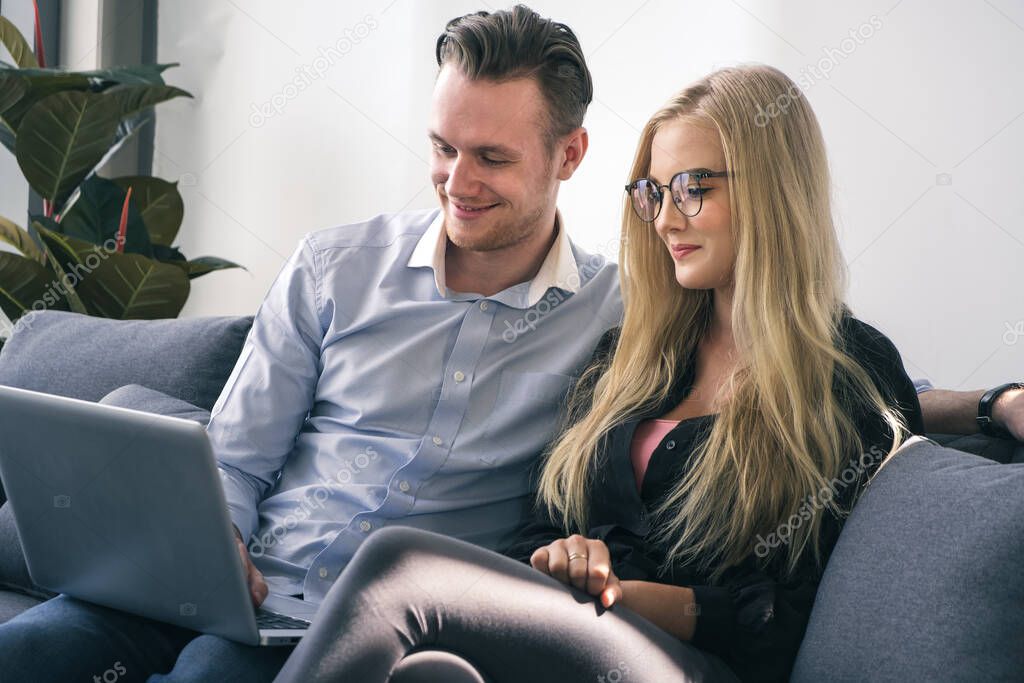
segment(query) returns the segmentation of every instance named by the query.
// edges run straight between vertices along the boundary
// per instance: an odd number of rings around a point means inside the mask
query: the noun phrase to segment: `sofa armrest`
[[[1024,462],[1024,443],[1010,439],[989,436],[979,433],[968,435],[927,434],[926,437],[945,447],[980,456],[1002,464]]]

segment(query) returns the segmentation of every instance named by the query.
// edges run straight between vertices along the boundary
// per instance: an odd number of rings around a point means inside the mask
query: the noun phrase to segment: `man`
[[[214,408],[208,428],[255,604],[267,595],[267,582],[280,592],[319,602],[367,535],[388,524],[419,526],[496,549],[510,539],[530,502],[530,470],[555,432],[560,403],[604,331],[622,318],[615,265],[579,250],[570,240],[556,207],[559,185],[573,175],[587,152],[588,138],[582,123],[593,88],[579,43],[571,30],[520,6],[506,12],[472,14],[452,21],[437,42],[438,74],[430,114],[431,174],[441,209],[376,217],[366,222],[307,234],[284,267],[259,310],[234,370]],[[167,680],[271,680],[291,648],[254,648],[84,604],[61,595],[0,626],[0,666],[13,680],[85,680],[119,662],[128,681],[172,669]]]
[[[1001,385],[988,390],[966,391],[955,391],[935,389],[928,380],[914,380],[924,418],[926,432],[948,434],[972,434],[980,431],[986,435],[1016,440],[1024,442],[1024,383],[1016,382]]]

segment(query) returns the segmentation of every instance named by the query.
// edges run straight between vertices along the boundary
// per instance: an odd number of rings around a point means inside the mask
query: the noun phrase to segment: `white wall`
[[[61,63],[64,68],[75,70],[87,70],[99,68],[99,42],[103,37],[99,33],[101,0],[76,0],[72,2],[66,2],[62,5],[60,21],[61,27]]]
[[[716,67],[746,61],[769,62],[804,82],[829,144],[844,251],[851,266],[850,302],[858,315],[886,332],[901,350],[910,373],[949,388],[977,388],[1024,376],[1024,337],[1007,332],[1024,326],[1024,193],[1021,188],[1024,141],[1024,6],[1016,0],[874,0],[840,3],[756,0],[711,3],[674,0],[598,4],[591,2],[533,2],[534,9],[572,25],[585,48],[597,92],[586,121],[592,146],[578,175],[563,187],[560,203],[575,241],[608,254],[617,234],[625,178],[640,126],[671,93]],[[434,205],[427,177],[426,115],[435,70],[433,44],[447,19],[488,6],[486,2],[390,0],[348,3],[178,0],[160,3],[158,60],[183,64],[165,74],[170,82],[194,92],[195,101],[175,101],[159,108],[155,173],[181,182],[187,213],[179,244],[188,255],[214,254],[238,261],[250,270],[218,273],[197,280],[184,315],[252,313],[300,236],[309,230],[363,219],[375,213]],[[302,91],[285,90],[303,70],[326,69]],[[344,53],[327,63],[317,50],[335,45]],[[283,106],[269,117],[254,113],[272,101]],[[638,59],[652,66],[648,71],[630,68]]]

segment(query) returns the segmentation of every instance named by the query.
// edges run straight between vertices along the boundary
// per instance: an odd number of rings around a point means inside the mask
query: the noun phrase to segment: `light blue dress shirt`
[[[555,435],[567,391],[591,355],[603,331],[621,323],[622,309],[616,264],[573,246],[558,216],[558,236],[535,278],[488,297],[448,290],[445,285],[443,214],[437,210],[378,216],[366,222],[314,232],[303,238],[261,304],[235,367],[212,411],[208,432],[219,466],[230,515],[273,590],[319,602],[369,533],[388,525],[412,526],[450,535],[494,549],[508,541],[531,504],[530,474],[544,448]]]

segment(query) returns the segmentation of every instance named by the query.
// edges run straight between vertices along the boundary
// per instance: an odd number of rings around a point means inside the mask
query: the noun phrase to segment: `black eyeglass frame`
[[[640,220],[647,223],[653,223],[660,214],[664,204],[665,193],[662,188],[669,190],[668,194],[672,195],[671,184],[677,177],[685,175],[696,179],[698,189],[702,188],[700,184],[701,179],[727,177],[731,175],[729,171],[704,171],[696,173],[682,171],[673,175],[668,184],[664,185],[657,184],[653,179],[646,177],[635,180],[625,186],[625,190],[632,209]],[[653,216],[650,220],[645,219],[636,208],[632,194],[637,184],[642,181],[646,181],[658,190],[658,207]],[[692,214],[685,213],[680,203],[676,201],[676,197],[672,196],[672,202],[683,216],[692,218],[699,214],[703,204],[703,193],[701,193],[697,210]]]

